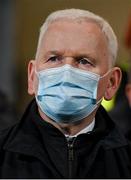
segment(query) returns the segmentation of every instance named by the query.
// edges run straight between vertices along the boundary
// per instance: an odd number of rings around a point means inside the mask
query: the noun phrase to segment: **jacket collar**
[[[96,117],[96,121],[98,124],[97,126],[99,127],[100,121],[103,122],[103,127],[102,125],[101,130],[102,130],[106,132],[107,132],[104,137],[102,141],[103,141],[103,145],[105,149],[111,149],[118,148],[129,145],[127,140],[121,132],[119,128],[117,126],[112,120],[109,116],[108,114],[102,106],[100,106],[98,111],[97,112]],[[96,131],[98,131],[101,129],[97,128],[95,129],[99,129]]]
[[[18,152],[23,154],[34,155],[34,154],[41,158],[41,154],[42,155],[44,156],[43,149],[42,138],[35,124],[33,121],[37,122],[35,113],[36,114],[38,114],[37,110],[37,106],[35,100],[33,100],[28,107],[24,114],[22,119],[11,132],[4,146],[4,149],[15,152]],[[124,146],[125,146],[129,143],[127,141],[115,126],[115,125],[106,112],[102,106],[101,105],[96,115],[96,122],[94,130],[90,134],[90,136],[95,137],[99,134],[100,136],[101,134],[102,138],[101,142],[104,146],[104,148],[109,149],[118,148]],[[64,138],[65,139],[64,135],[56,128],[50,124],[44,121],[43,122],[41,121],[44,129],[45,135],[45,137],[48,132],[50,138],[57,138],[57,142],[61,141],[62,143]],[[78,141],[82,142],[82,136],[78,137]],[[38,120],[40,121],[40,116],[37,115]],[[85,133],[84,137],[88,136]]]

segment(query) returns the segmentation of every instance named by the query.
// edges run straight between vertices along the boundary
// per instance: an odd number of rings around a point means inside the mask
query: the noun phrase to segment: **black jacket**
[[[96,122],[94,130],[91,132],[86,134],[80,135],[75,139],[71,142],[67,141],[64,135],[60,131],[50,124],[42,120],[37,111],[37,106],[34,100],[29,106],[26,111],[21,121],[16,125],[0,132],[0,178],[33,178],[92,178],[131,178],[131,150],[129,145],[126,139],[120,133],[117,129],[114,124],[108,116],[104,109],[101,106],[99,109],[96,116]]]

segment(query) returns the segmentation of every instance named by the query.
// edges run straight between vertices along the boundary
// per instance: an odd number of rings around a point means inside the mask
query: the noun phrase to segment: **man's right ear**
[[[35,85],[34,87],[35,79],[35,60],[31,60],[28,65],[28,93],[31,95],[35,94],[35,87],[34,89]]]

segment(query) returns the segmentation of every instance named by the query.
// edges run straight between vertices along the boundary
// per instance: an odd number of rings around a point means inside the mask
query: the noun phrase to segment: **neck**
[[[67,124],[61,123],[57,123],[55,122],[47,116],[38,108],[39,113],[42,118],[42,119],[51,124],[61,131],[63,134],[67,134],[72,136],[78,133],[83,129],[89,125],[93,120],[95,117],[95,116],[97,109],[91,114],[89,114],[91,115],[87,117],[77,123],[68,124],[66,123]]]

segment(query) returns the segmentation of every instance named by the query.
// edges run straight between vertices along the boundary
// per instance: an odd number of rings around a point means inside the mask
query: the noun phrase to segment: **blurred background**
[[[51,12],[59,9],[72,8],[77,8],[86,9],[91,11],[103,17],[110,23],[114,30],[118,38],[119,44],[119,52],[117,60],[117,64],[122,67],[126,70],[129,66],[131,60],[129,56],[129,52],[126,48],[124,42],[124,38],[129,16],[131,13],[131,0],[72,0],[0,0],[0,63],[0,109],[1,113],[0,117],[1,121],[4,120],[3,126],[7,122],[15,121],[21,117],[21,115],[32,97],[29,96],[27,92],[27,66],[30,59],[34,59],[36,50],[39,33],[39,29],[42,24],[47,16]]]

